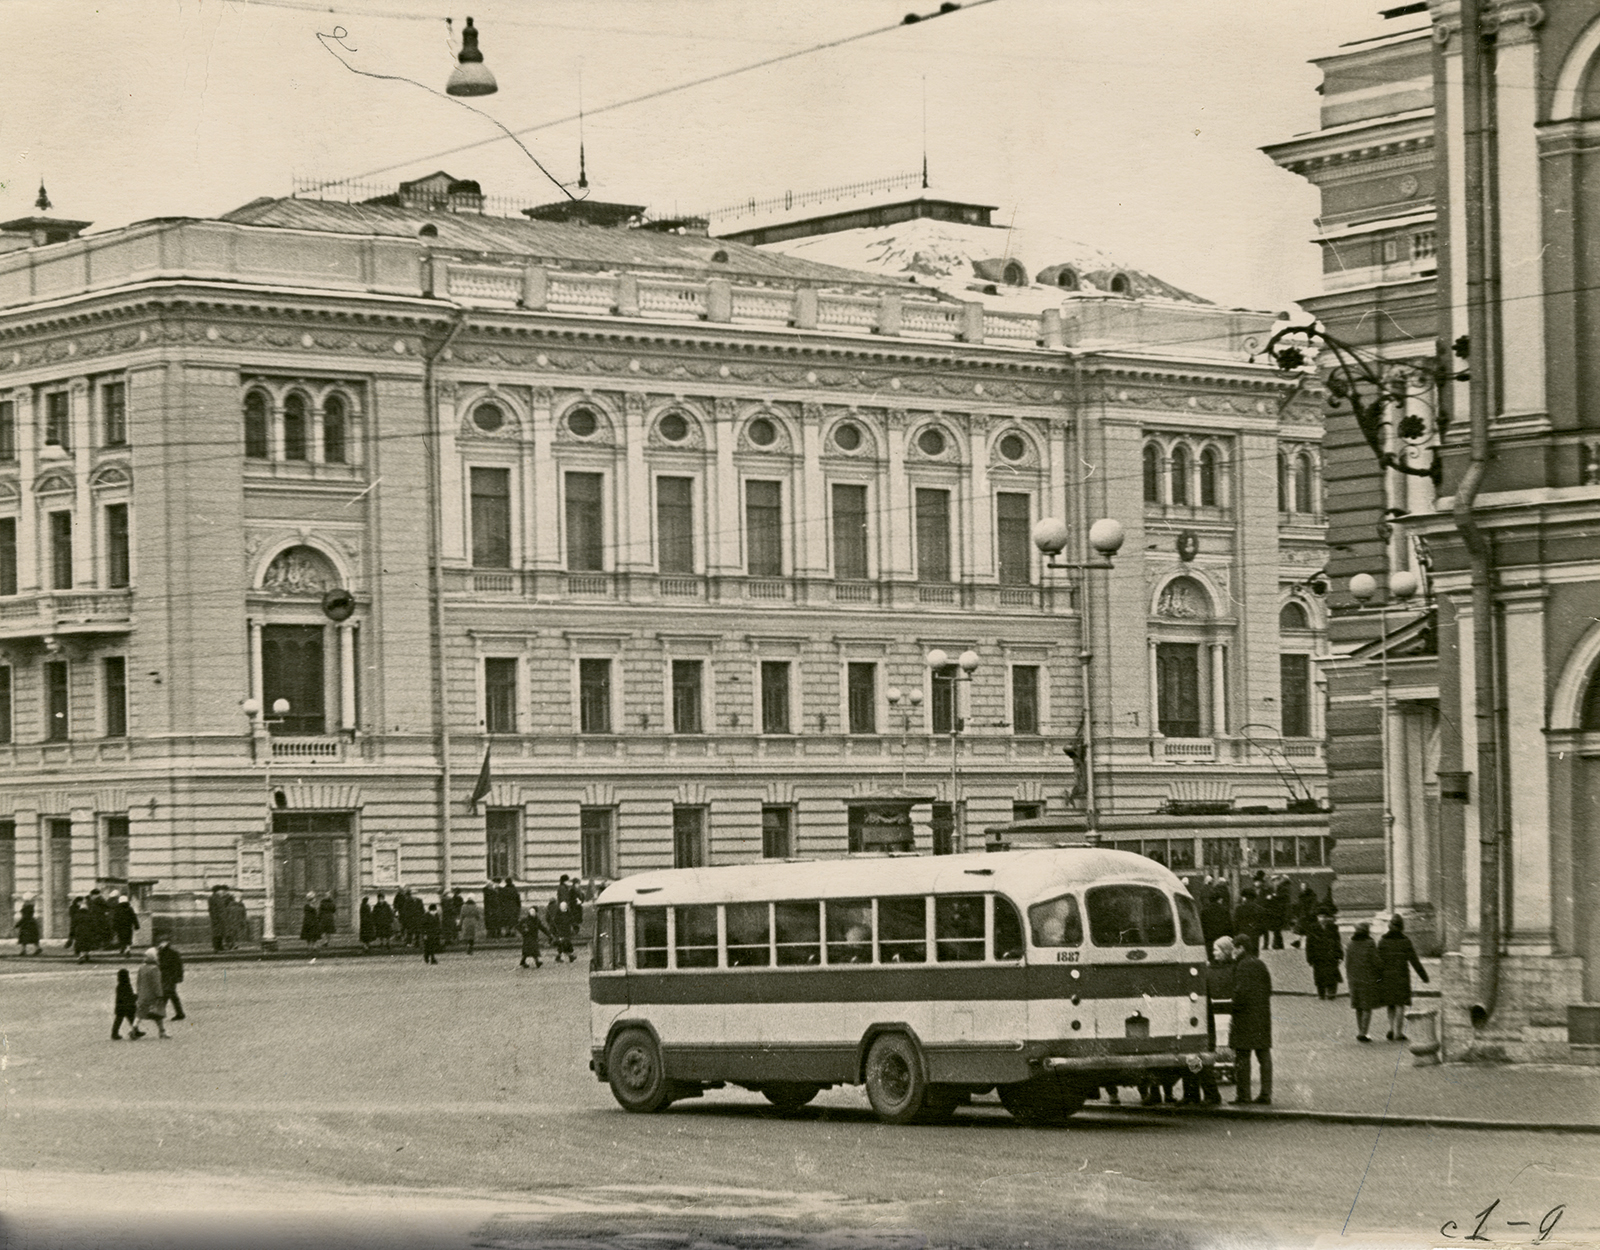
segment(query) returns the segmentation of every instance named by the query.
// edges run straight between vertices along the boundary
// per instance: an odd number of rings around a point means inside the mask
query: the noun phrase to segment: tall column
[[[10,393],[14,402],[18,463],[19,511],[17,517],[17,578],[19,594],[39,590],[42,583],[38,535],[38,511],[33,485],[37,475],[38,417],[34,392],[29,388],[17,388]]]
[[[1538,42],[1528,19],[1502,21],[1497,29],[1494,59],[1497,167],[1494,203],[1498,218],[1495,240],[1498,257],[1500,340],[1504,345],[1497,364],[1501,380],[1502,410],[1506,413],[1545,413],[1543,264],[1544,260],[1542,217],[1547,202],[1542,194],[1537,126],[1544,89],[1538,77]]]
[[[1391,850],[1389,861],[1393,877],[1390,894],[1396,908],[1403,907],[1413,900],[1412,841],[1414,831],[1411,817],[1406,760],[1406,725],[1391,695],[1380,707],[1380,715],[1386,718],[1386,732],[1381,735],[1383,782],[1382,794],[1385,807],[1386,834]]]
[[[828,568],[828,537],[827,488],[821,463],[823,410],[820,404],[805,403],[802,407],[801,445],[802,465],[795,501],[796,517],[796,534],[795,571],[800,578],[826,578]]]
[[[1494,817],[1481,811],[1482,779],[1476,772],[1478,755],[1477,717],[1465,713],[1456,720],[1460,742],[1460,767],[1471,774],[1470,791],[1471,801],[1463,804],[1462,867],[1465,880],[1464,899],[1464,926],[1466,942],[1477,946],[1480,909],[1479,843],[1481,819]],[[1463,710],[1470,709],[1470,694],[1476,687],[1474,631],[1478,624],[1470,608],[1470,598],[1464,589],[1452,596],[1455,605],[1458,638],[1455,652],[1458,658],[1458,688],[1462,693]],[[1441,664],[1447,662],[1447,655],[1441,654]]]
[[[744,529],[742,513],[742,486],[735,462],[738,432],[736,402],[730,398],[718,398],[714,404],[714,427],[716,470],[714,485],[715,514],[708,526],[713,538],[710,551],[710,572],[738,576],[743,570],[741,539]]]
[[[355,622],[347,620],[338,624],[340,675],[340,728],[349,732],[357,727],[356,685],[356,653],[357,627]]]
[[[913,567],[911,535],[913,522],[910,511],[909,490],[905,464],[905,440],[909,414],[904,409],[889,409],[886,422],[887,504],[884,513],[884,528],[888,537],[886,547],[887,563],[879,575],[898,580],[911,580]]]
[[[1226,644],[1221,642],[1210,643],[1212,714],[1212,737],[1222,737],[1228,733]]]
[[[556,462],[553,452],[554,430],[553,391],[546,387],[535,387],[533,391],[531,424],[532,468],[532,498],[524,505],[531,519],[533,568],[548,571],[560,568],[558,508],[559,497]]]
[[[442,525],[442,557],[444,561],[466,562],[469,558],[463,500],[463,470],[457,451],[458,410],[455,383],[441,380],[435,386],[437,397],[424,397],[424,403],[437,403],[438,440],[439,444],[440,502]]]
[[[1506,683],[1506,740],[1510,809],[1510,903],[1507,930],[1512,943],[1545,948],[1537,953],[1547,953],[1552,934],[1549,767],[1544,737],[1546,676],[1545,635],[1545,590],[1540,589],[1504,594],[1505,655],[1513,657],[1514,679]]]
[[[1153,738],[1159,731],[1159,676],[1157,643],[1153,639],[1148,642],[1148,711],[1150,734]]]
[[[90,390],[88,378],[73,378],[70,385],[70,423],[75,485],[72,583],[75,588],[95,585],[96,521],[90,484],[94,443],[90,407]]]
[[[994,537],[994,508],[991,496],[989,473],[989,439],[991,420],[988,415],[974,413],[968,419],[969,487],[962,511],[962,529],[969,536],[967,540],[968,549],[961,573],[965,580],[992,582],[997,578]]]
[[[252,618],[248,623],[249,639],[250,695],[262,703],[262,717],[270,715],[270,709],[266,704],[263,682],[262,659],[262,622]]]
[[[645,458],[647,432],[645,395],[630,392],[624,395],[624,428],[620,479],[614,492],[613,530],[617,572],[644,571],[651,569],[651,536],[654,528],[650,520],[651,484]]]

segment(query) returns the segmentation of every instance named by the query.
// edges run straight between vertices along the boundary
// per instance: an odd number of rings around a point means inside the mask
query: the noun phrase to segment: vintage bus
[[[756,1091],[781,1108],[799,1108],[835,1084],[863,1084],[875,1114],[893,1124],[942,1117],[976,1095],[994,1090],[1015,1118],[1036,1124],[1070,1117],[1101,1085],[1173,1081],[1215,1062],[1207,1047],[1205,953],[1196,906],[1176,876],[1148,858],[1108,848],[1070,847],[999,854],[895,855],[646,872],[617,881],[598,897],[591,974],[591,1068],[629,1112],[651,1112],[728,1083]]]

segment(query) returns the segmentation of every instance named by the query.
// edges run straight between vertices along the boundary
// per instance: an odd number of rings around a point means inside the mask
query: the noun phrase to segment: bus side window
[[[625,967],[626,949],[623,919],[624,908],[616,906],[608,906],[597,909],[597,914],[592,966],[595,971],[614,971]]]
[[[1183,943],[1187,945],[1196,945],[1204,947],[1205,941],[1197,907],[1192,897],[1175,894],[1174,899],[1177,909]]]
[[[663,907],[636,908],[634,913],[636,966],[641,969],[665,969],[668,963],[667,920],[667,909]]]
[[[1041,947],[1081,946],[1083,942],[1083,924],[1076,897],[1068,894],[1029,907],[1029,922],[1034,946]]]
[[[726,907],[728,967],[747,967],[768,966],[771,962],[769,908],[767,902],[755,903],[730,903]]]
[[[781,902],[775,904],[775,928],[777,943],[777,964],[782,965],[807,965],[820,963],[820,920],[819,901]]]
[[[937,959],[942,962],[981,961],[984,956],[985,937],[984,900],[982,895],[936,897],[935,902],[935,934]]]
[[[1022,957],[1024,945],[1021,919],[1015,906],[1007,899],[997,895],[994,899],[994,959],[1002,961],[1018,960]]]
[[[867,899],[849,899],[845,900],[828,900],[825,905],[828,964],[870,963],[872,959],[871,902]]]
[[[712,905],[680,906],[675,909],[675,930],[676,964],[677,968],[715,968],[717,964],[717,906]]]
[[[879,919],[879,963],[926,962],[926,907],[924,896],[879,899],[878,907]]]

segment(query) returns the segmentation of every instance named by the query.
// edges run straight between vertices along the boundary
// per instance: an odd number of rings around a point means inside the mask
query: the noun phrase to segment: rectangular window
[[[14,401],[0,401],[0,463],[14,462],[17,456],[15,406]]]
[[[817,901],[775,902],[774,913],[775,946],[778,964],[787,966],[814,965],[820,962],[821,940],[820,907]]]
[[[1415,261],[1433,258],[1437,251],[1437,244],[1436,233],[1433,229],[1412,233],[1410,240],[1411,259]]]
[[[880,899],[878,905],[879,927],[879,961],[883,963],[918,963],[926,961],[926,899],[921,896]]]
[[[603,734],[612,732],[611,723],[611,661],[607,659],[579,659],[579,728],[581,733]]]
[[[607,807],[582,807],[580,811],[581,866],[580,871],[583,878],[609,880],[613,875],[613,836],[614,810]]]
[[[67,741],[70,735],[69,666],[66,661],[52,661],[44,664],[46,731],[45,736],[47,741]]]
[[[112,504],[105,507],[106,541],[106,585],[111,588],[127,588],[130,583],[130,554],[129,509],[127,504]]]
[[[345,464],[347,456],[347,419],[343,401],[331,396],[323,406],[323,460],[330,464]]]
[[[872,959],[872,905],[870,899],[830,899],[825,902],[827,957],[828,964],[870,963]]]
[[[933,802],[931,811],[930,828],[934,855],[946,855],[956,853],[956,810],[953,804],[946,802]]]
[[[762,811],[762,853],[764,858],[788,858],[793,854],[792,837],[792,825],[793,809],[786,806],[763,806]]]
[[[1002,492],[996,495],[998,567],[999,580],[1002,585],[1030,585],[1032,580],[1031,497],[1024,493]]]
[[[671,669],[672,691],[672,724],[674,733],[691,734],[703,732],[702,714],[703,662],[696,660],[673,660]]]
[[[950,494],[949,490],[918,488],[915,492],[915,511],[917,578],[922,582],[947,582],[951,580],[950,535]]]
[[[693,574],[695,570],[693,522],[693,497],[694,479],[685,477],[657,477],[657,527],[659,571],[664,574]]]
[[[2,517],[0,521],[0,596],[8,596],[17,594],[17,521],[15,517]]]
[[[833,567],[834,578],[844,580],[864,580],[869,577],[868,540],[867,486],[835,483],[832,487]]]
[[[692,868],[704,866],[706,862],[705,844],[706,822],[706,811],[705,807],[675,806],[673,810],[673,828],[674,868]]]
[[[847,665],[847,697],[848,731],[853,734],[872,734],[877,732],[876,714],[877,708],[877,665],[873,663],[852,662]]]
[[[982,961],[985,955],[986,935],[985,901],[982,895],[955,895],[935,898],[935,946],[938,962],[967,962]]]
[[[320,735],[326,731],[325,714],[324,630],[322,626],[269,625],[262,628],[262,653],[263,705],[270,710],[280,698],[289,702],[289,712],[269,719],[269,728],[274,734],[295,735]]]
[[[484,661],[484,724],[486,732],[492,734],[512,734],[517,732],[517,676],[518,662],[515,658],[487,657]]]
[[[782,542],[782,507],[781,482],[751,481],[746,483],[746,530],[748,554],[747,571],[751,577],[778,577],[783,575]]]
[[[565,510],[567,569],[575,571],[601,571],[604,567],[603,528],[603,477],[600,473],[568,472],[565,476]]]
[[[679,968],[715,968],[718,963],[718,943],[717,906],[712,903],[693,906],[679,906],[674,909],[675,965]]]
[[[44,441],[46,445],[58,446],[65,450],[71,450],[69,394],[63,390],[46,394],[45,433]]]
[[[0,666],[0,744],[10,744],[13,740],[13,669],[9,666]]]
[[[1311,683],[1310,656],[1303,654],[1280,654],[1280,700],[1283,737],[1308,737],[1311,733]]]
[[[521,854],[521,810],[516,808],[487,808],[486,813],[486,876],[492,881],[503,881],[507,878],[516,878],[522,875]]]
[[[1037,666],[1017,665],[1012,667],[1012,726],[1014,734],[1037,735],[1040,731],[1040,670]]]
[[[470,470],[471,516],[473,566],[479,568],[510,568],[512,563],[510,529],[510,470],[503,468],[485,468],[475,467]]]
[[[130,849],[130,834],[129,817],[125,815],[112,815],[104,817],[104,828],[106,840],[105,861],[105,876],[117,880],[126,881],[129,875]]]
[[[110,447],[124,445],[127,441],[126,412],[126,387],[122,381],[105,383],[101,389],[101,409],[103,446]]]
[[[791,732],[790,697],[790,663],[782,661],[763,661],[760,668],[762,732],[769,734],[787,734]]]
[[[104,657],[102,662],[104,717],[104,732],[107,737],[125,737],[127,733],[127,694],[126,659],[120,656]]]
[[[953,733],[959,729],[956,710],[958,668],[954,665],[947,665],[931,671],[930,680],[931,701],[930,706],[930,728],[933,733]]]
[[[1199,683],[1199,644],[1157,643],[1156,653],[1158,693],[1159,733],[1169,737],[1199,737],[1201,733]]]
[[[73,518],[71,511],[58,511],[49,514],[51,573],[51,588],[55,590],[70,590],[73,586]]]
[[[771,932],[769,903],[728,903],[725,908],[726,941],[729,967],[769,966],[771,962],[770,936]]]
[[[1012,806],[1012,821],[1035,819],[1045,816],[1045,804],[1041,802],[1035,802],[1013,801]]]
[[[636,966],[641,969],[663,969],[667,967],[668,959],[667,935],[668,931],[666,907],[638,907],[634,912]]]

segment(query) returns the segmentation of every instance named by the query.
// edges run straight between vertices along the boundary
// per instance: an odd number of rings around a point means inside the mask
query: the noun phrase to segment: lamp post
[[[276,699],[271,706],[272,717],[263,717],[261,700],[247,697],[241,705],[250,725],[253,760],[262,760],[265,767],[266,795],[263,836],[263,882],[264,892],[262,930],[262,945],[264,949],[273,949],[276,945],[275,918],[275,853],[273,819],[275,800],[271,774],[272,752],[270,740],[262,747],[262,739],[270,739],[270,726],[284,722],[291,710],[291,703],[285,698]]]
[[[960,838],[958,828],[960,808],[959,788],[958,737],[963,725],[960,709],[959,682],[970,682],[981,661],[977,653],[969,649],[961,653],[953,662],[958,671],[948,675],[951,685],[951,717],[950,726],[951,754],[951,817],[952,851],[965,839]],[[952,667],[952,660],[943,649],[935,649],[928,652],[926,662],[928,669],[937,677],[941,671]]]
[[[1032,530],[1032,541],[1045,558],[1045,567],[1083,573],[1093,570],[1109,570],[1114,567],[1113,558],[1125,541],[1125,530],[1119,521],[1103,517],[1090,525],[1087,534],[1088,547],[1093,554],[1083,561],[1063,561],[1059,557],[1071,537],[1066,522],[1056,518],[1044,518]],[[1093,651],[1090,629],[1089,594],[1090,580],[1086,577],[1082,580],[1083,596],[1079,605],[1080,627],[1079,656],[1083,697],[1083,731],[1077,760],[1083,781],[1086,838],[1093,843],[1098,837],[1098,813],[1094,766],[1094,729],[1095,713],[1092,678]]]
[[[1397,903],[1395,894],[1396,850],[1394,843],[1395,816],[1392,808],[1390,742],[1391,684],[1387,655],[1387,607],[1390,599],[1405,602],[1418,592],[1419,578],[1409,570],[1398,570],[1388,575],[1388,593],[1379,603],[1380,632],[1379,647],[1381,703],[1380,738],[1380,775],[1386,870],[1385,891],[1385,910],[1392,915]],[[1364,572],[1351,577],[1348,588],[1351,597],[1364,607],[1372,600],[1377,591],[1377,580]]]
[[[901,750],[902,773],[901,786],[903,791],[908,783],[907,760],[907,750],[910,719],[923,702],[923,694],[919,689],[904,693],[897,687],[890,687],[886,692],[886,699],[892,711],[898,711],[902,721]],[[903,699],[909,705],[901,710],[899,706]]]

